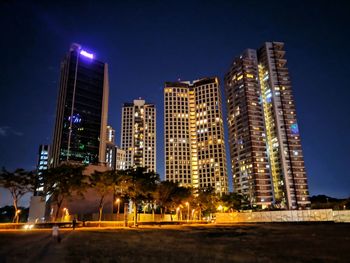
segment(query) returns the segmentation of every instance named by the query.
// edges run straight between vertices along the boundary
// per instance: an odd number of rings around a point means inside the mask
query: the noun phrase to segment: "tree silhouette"
[[[49,169],[43,172],[44,191],[46,195],[51,196],[51,201],[57,205],[57,209],[52,221],[56,221],[59,215],[60,209],[62,204],[65,199],[72,197],[73,193],[75,193],[82,196],[88,185],[88,177],[82,174],[86,166],[68,164],[63,164],[57,167]]]
[[[30,171],[26,171],[23,169],[17,169],[13,172],[10,172],[3,168],[0,174],[0,186],[8,189],[13,199],[13,203],[15,210],[15,214],[12,221],[18,223],[20,210],[18,208],[18,203],[21,198],[27,193],[34,191],[35,183],[36,178],[34,173]]]
[[[102,216],[105,198],[108,194],[113,193],[114,193],[115,186],[117,175],[115,171],[109,171],[101,172],[95,171],[95,172],[91,174],[89,178],[89,182],[90,186],[94,188],[99,195],[100,198],[99,203],[99,221],[103,220],[102,219]]]
[[[137,224],[137,210],[139,202],[145,200],[149,200],[151,195],[153,194],[159,181],[159,175],[154,172],[150,172],[144,167],[136,167],[138,168],[128,169],[123,171],[119,171],[118,186],[122,188],[126,196],[128,196],[133,203],[134,211],[134,226],[138,225]]]

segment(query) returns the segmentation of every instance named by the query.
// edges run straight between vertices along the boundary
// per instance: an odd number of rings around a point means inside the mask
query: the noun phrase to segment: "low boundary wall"
[[[331,209],[320,209],[318,210],[295,210],[275,211],[253,212],[243,212],[221,213],[216,213],[216,223],[238,223],[261,222],[328,222],[346,222],[350,223],[350,210],[344,210],[334,211]]]

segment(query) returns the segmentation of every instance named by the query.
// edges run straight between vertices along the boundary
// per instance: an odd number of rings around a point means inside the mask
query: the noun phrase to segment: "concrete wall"
[[[350,222],[350,210],[344,210],[334,211],[331,209],[322,209],[318,210],[297,210],[277,211],[255,212],[244,212],[222,213],[216,213],[216,223],[234,223],[257,222],[303,222],[307,221],[314,222],[322,221],[324,222],[328,221],[333,222]]]
[[[28,222],[44,222],[45,220],[45,212],[46,206],[45,197],[39,196],[32,196],[30,202],[29,214],[28,218]]]
[[[138,213],[138,221],[141,222],[160,222],[165,221],[169,222],[172,221],[176,221],[176,216],[174,215],[172,216],[173,220],[171,220],[171,218],[170,214],[165,214],[163,219],[160,214],[154,214],[154,218],[152,214],[148,214]],[[107,221],[123,221],[124,219],[124,214],[119,214],[117,219],[117,213],[113,214],[113,215],[109,213],[110,214],[103,214],[102,216],[102,220]],[[94,213],[92,217],[93,222],[94,221],[98,221],[98,217],[99,215],[98,213]],[[128,221],[133,221],[133,213],[129,214],[128,215]]]

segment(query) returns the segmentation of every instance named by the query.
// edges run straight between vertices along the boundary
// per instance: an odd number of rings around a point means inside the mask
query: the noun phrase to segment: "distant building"
[[[106,133],[106,163],[107,167],[112,168],[110,169],[115,169],[116,163],[116,155],[115,136],[115,131],[111,126],[107,126]]]
[[[109,92],[108,75],[108,65],[96,59],[94,55],[87,51],[77,44],[73,44],[61,64],[61,76],[56,115],[56,119],[52,149],[52,166],[55,167],[61,163],[66,161],[87,164],[96,164],[105,162],[106,144],[106,133],[108,109],[108,96]]]
[[[195,189],[204,188],[213,188],[216,192],[221,194],[228,192],[228,184],[225,147],[222,108],[222,103],[218,78],[205,78],[191,82],[166,82],[164,90],[164,103],[165,161],[165,178],[170,181],[177,182],[184,186],[189,186]]]
[[[126,151],[117,146],[115,147],[116,157],[116,164],[115,169],[118,170],[125,170],[126,168]]]
[[[49,158],[50,146],[48,145],[40,145],[39,148],[38,155],[37,170],[36,168],[37,178],[37,183],[35,189],[34,195],[42,195],[44,190],[43,188],[42,177],[42,173],[49,168]]]
[[[284,43],[278,42],[266,42],[259,50],[248,50],[235,59],[229,71],[225,77],[225,88],[227,97],[229,132],[229,142],[231,154],[231,165],[235,192],[247,195],[252,203],[263,207],[272,203],[279,207],[291,209],[300,209],[310,207],[309,193],[300,138],[292,89],[285,57]]]
[[[156,171],[156,110],[155,105],[146,103],[145,100],[138,99],[133,101],[133,103],[124,103],[122,110],[121,146],[121,149],[125,151],[125,169],[136,167],[147,167],[151,171]]]

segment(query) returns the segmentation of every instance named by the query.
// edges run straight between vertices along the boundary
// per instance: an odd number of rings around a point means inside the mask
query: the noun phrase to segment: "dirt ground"
[[[286,224],[255,224],[176,226],[148,227],[117,229],[103,229],[95,228],[61,231],[62,242],[58,243],[51,239],[51,234],[49,230],[14,231],[0,231],[0,262],[138,262],[164,262],[168,263],[175,262],[280,262],[350,262],[350,224]]]

